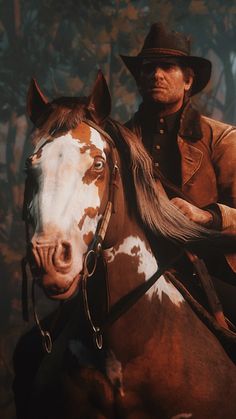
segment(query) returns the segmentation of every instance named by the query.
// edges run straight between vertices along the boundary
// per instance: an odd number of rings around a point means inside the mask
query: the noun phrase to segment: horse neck
[[[107,263],[108,279],[108,284],[110,296],[110,305],[114,304],[117,300],[153,275],[157,269],[157,262],[154,256],[149,243],[144,232],[138,223],[136,219],[130,216],[126,215],[124,220],[123,231],[115,245],[104,252],[105,259]]]
[[[144,348],[150,340],[155,335],[162,339],[162,322],[164,321],[166,325],[173,325],[175,316],[179,313],[179,308],[184,300],[178,291],[162,276],[136,304],[116,321],[108,331],[107,336],[107,341],[111,349],[120,361],[126,362],[131,358],[143,352]],[[104,254],[107,264],[107,286],[108,290],[110,307],[123,296],[151,277],[156,271],[158,267],[158,263],[154,256],[149,243],[144,232],[135,220],[126,216],[123,232],[115,246],[109,249],[105,250]],[[175,307],[174,311],[171,307]],[[127,341],[127,333],[129,337]]]

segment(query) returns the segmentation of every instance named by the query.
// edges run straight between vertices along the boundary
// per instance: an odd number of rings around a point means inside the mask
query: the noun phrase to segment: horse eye
[[[100,158],[98,159],[95,158],[94,164],[93,166],[94,170],[99,171],[103,170],[105,164],[104,160]]]

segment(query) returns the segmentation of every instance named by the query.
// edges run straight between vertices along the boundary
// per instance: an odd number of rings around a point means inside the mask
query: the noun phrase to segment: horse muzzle
[[[75,269],[75,261],[73,260],[72,245],[67,241],[63,240],[59,240],[55,243],[49,242],[44,238],[34,238],[30,241],[32,245],[31,250],[31,255],[33,259],[34,271],[37,282],[44,290],[49,297],[55,299],[67,299],[74,293],[77,287],[79,279],[79,273],[80,269]]]

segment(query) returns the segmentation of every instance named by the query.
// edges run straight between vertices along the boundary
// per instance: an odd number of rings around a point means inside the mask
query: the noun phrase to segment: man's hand
[[[172,203],[190,220],[195,222],[196,223],[206,227],[210,227],[213,221],[213,217],[211,213],[205,210],[203,210],[199,208],[180,198],[176,197],[171,200]]]

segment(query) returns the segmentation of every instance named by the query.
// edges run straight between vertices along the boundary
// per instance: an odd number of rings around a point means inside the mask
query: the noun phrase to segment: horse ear
[[[30,85],[29,88],[27,95],[27,112],[31,121],[35,124],[38,119],[45,110],[48,102],[47,98],[44,96],[39,87],[35,79],[31,79]]]
[[[92,92],[90,96],[88,108],[96,122],[99,124],[100,123],[110,114],[111,110],[111,98],[107,83],[103,74],[101,70],[99,70],[93,88]]]

